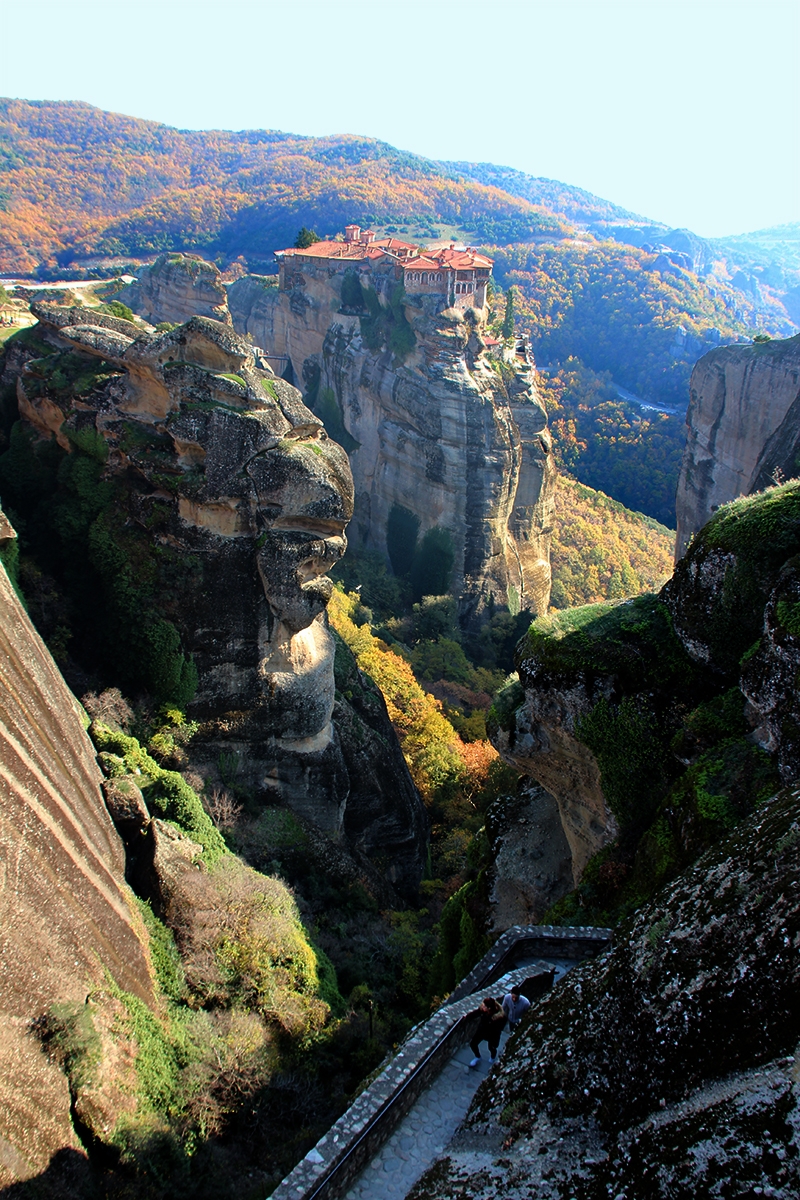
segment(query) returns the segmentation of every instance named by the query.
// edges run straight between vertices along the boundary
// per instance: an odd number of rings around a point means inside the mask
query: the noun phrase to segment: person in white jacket
[[[502,1002],[502,1008],[506,1015],[508,1021],[509,1029],[512,1031],[517,1028],[523,1015],[530,1007],[530,1001],[515,988],[512,988],[510,992],[505,996]]]

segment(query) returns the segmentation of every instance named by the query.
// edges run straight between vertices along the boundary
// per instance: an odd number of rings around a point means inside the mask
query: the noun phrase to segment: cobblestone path
[[[423,1093],[383,1147],[374,1157],[345,1195],[344,1200],[403,1200],[415,1182],[447,1145],[466,1114],[475,1091],[489,1070],[488,1051],[485,1043],[481,1046],[482,1060],[477,1069],[469,1069],[472,1053],[468,1045],[457,1050],[427,1090]],[[518,962],[517,969],[527,966],[556,969],[555,984],[575,963],[570,961],[535,958]],[[500,995],[504,989],[502,980],[485,990],[486,994]],[[506,1031],[501,1035],[500,1052],[501,1056],[510,1034]],[[474,999],[477,1008],[483,993],[478,993]]]

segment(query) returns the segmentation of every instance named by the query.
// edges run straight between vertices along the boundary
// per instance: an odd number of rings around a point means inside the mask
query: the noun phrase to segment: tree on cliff
[[[501,329],[502,337],[506,339],[513,337],[514,333],[514,290],[511,286],[507,292],[505,313]]]
[[[305,225],[299,230],[293,247],[301,249],[306,248],[322,240],[314,231],[309,229]]]

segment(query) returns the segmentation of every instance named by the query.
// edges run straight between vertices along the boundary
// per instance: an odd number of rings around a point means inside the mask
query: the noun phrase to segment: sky
[[[413,0],[393,4],[350,0],[305,3],[120,0],[39,0],[29,4],[0,0],[0,96],[88,102],[99,107],[188,129],[272,128],[305,135],[359,133],[432,158],[492,162],[578,186],[644,216],[709,237],[740,233],[800,220],[798,48],[800,44],[800,0],[527,0]]]

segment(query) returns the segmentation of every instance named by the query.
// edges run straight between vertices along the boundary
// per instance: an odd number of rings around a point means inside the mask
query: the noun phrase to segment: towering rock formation
[[[25,612],[0,563],[0,959],[3,965],[0,987],[0,1187],[43,1172],[59,1150],[83,1154],[71,1120],[71,1100],[65,1075],[45,1054],[33,1030],[55,1005],[91,1010],[96,1031],[114,1015],[106,974],[116,986],[154,1005],[147,939],[131,893],[124,882],[124,850],[104,804],[94,750],[83,727],[78,705]],[[108,1077],[95,1089],[91,1101],[98,1121],[117,1082]],[[0,545],[14,533],[0,511]]]
[[[167,323],[181,323],[196,315],[208,317],[229,325],[231,320],[227,305],[227,295],[217,267],[195,255],[176,253],[164,253],[152,265],[141,270],[135,283],[130,284],[120,292],[118,298],[136,313],[152,324]]]
[[[355,506],[351,537],[354,544],[386,553],[388,519],[393,509],[403,508],[419,519],[421,533],[436,525],[450,531],[456,554],[453,589],[462,599],[461,619],[468,621],[492,595],[500,603],[546,611],[550,587],[549,544],[552,525],[554,468],[545,411],[536,393],[532,362],[522,342],[515,350],[487,349],[484,307],[465,307],[467,297],[397,285],[391,262],[357,276],[304,263],[290,266],[287,259],[279,289],[256,277],[244,277],[228,289],[234,326],[266,350],[277,369],[305,382],[307,400],[348,448],[355,485]]]
[[[629,896],[648,895],[659,881],[666,881],[780,783],[793,783],[800,773],[800,714],[796,682],[800,668],[800,580],[796,566],[800,545],[800,480],[724,505],[700,531],[659,595],[568,610],[537,621],[516,650],[519,683],[502,692],[494,705],[492,739],[501,754],[547,791],[531,791],[523,817],[532,826],[546,826],[556,798],[574,884],[580,883],[591,856],[619,838],[616,852],[590,877],[610,905],[621,902],[620,881],[628,879]],[[532,883],[555,899],[559,885],[551,854],[537,872],[529,860],[510,864],[519,841],[490,819],[486,829],[497,827],[498,903],[515,893],[532,896]]]
[[[332,587],[324,572],[345,552],[345,528],[352,512],[352,481],[346,455],[301,401],[298,391],[258,364],[251,347],[222,323],[199,316],[158,337],[125,321],[50,305],[38,305],[40,328],[56,355],[71,353],[73,363],[101,360],[99,385],[76,396],[49,386],[58,357],[25,363],[18,378],[19,413],[38,431],[71,451],[82,448],[105,461],[104,477],[115,485],[121,528],[142,544],[135,554],[169,559],[170,584],[161,614],[173,623],[173,633],[162,623],[155,671],[179,632],[184,656],[167,655],[175,678],[163,684],[173,697],[194,669],[199,681],[191,712],[203,725],[192,751],[198,762],[235,764],[238,784],[264,803],[287,803],[333,836],[350,836],[354,850],[380,858],[386,877],[401,889],[414,890],[421,874],[428,820],[401,757],[392,752],[394,737],[383,705],[372,702],[369,719],[340,722],[386,771],[377,793],[353,768],[357,748],[343,744],[334,721],[334,642],[324,612]],[[148,633],[140,645],[144,656],[155,651]]]
[[[676,559],[683,556],[691,538],[722,504],[799,474],[800,436],[800,335],[786,340],[725,347],[710,352],[698,361],[691,376],[687,438],[676,498],[677,517]]]

